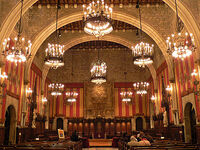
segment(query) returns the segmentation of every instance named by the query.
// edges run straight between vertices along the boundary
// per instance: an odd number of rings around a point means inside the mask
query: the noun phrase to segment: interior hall
[[[144,150],[148,149],[157,150],[200,150],[200,12],[200,0],[194,0],[0,0],[0,150],[49,150]]]

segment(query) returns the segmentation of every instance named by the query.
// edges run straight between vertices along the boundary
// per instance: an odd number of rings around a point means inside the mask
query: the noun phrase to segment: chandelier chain
[[[21,35],[22,31],[22,27],[23,15],[22,17],[23,9],[23,1],[25,0],[21,0],[21,4],[20,17],[19,23],[18,36],[18,40]]]
[[[56,14],[56,41],[59,45],[59,41],[58,28],[58,15],[60,7],[60,0],[58,0]]]
[[[140,39],[142,42],[142,17],[140,5],[140,1],[138,1],[138,9],[139,13],[140,25]]]

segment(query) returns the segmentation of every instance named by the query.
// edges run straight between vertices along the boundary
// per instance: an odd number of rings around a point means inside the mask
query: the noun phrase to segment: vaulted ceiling
[[[121,4],[126,5],[135,4],[139,1],[137,0],[104,0],[106,4],[111,5],[109,4],[117,5]],[[61,5],[66,5],[64,4],[73,5],[75,4],[80,5],[87,4],[91,2],[91,0],[60,0]],[[58,0],[40,0],[34,5],[39,5],[39,4],[43,5],[47,5],[48,4],[53,5],[57,4]],[[164,4],[163,0],[141,0],[141,3],[144,4]]]

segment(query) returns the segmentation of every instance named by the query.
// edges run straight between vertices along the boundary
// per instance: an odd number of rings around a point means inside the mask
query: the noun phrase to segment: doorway
[[[59,129],[63,129],[63,119],[62,118],[58,118],[57,121],[57,131]]]
[[[142,131],[143,129],[143,121],[142,117],[137,117],[136,120],[136,130],[138,131]]]
[[[7,109],[6,111],[5,120],[5,130],[4,141],[4,145],[9,145],[16,144],[16,112],[14,106],[10,105]]]
[[[187,103],[185,107],[184,115],[185,121],[185,142],[190,143],[197,143],[196,134],[196,117],[195,110],[192,104],[193,103]]]

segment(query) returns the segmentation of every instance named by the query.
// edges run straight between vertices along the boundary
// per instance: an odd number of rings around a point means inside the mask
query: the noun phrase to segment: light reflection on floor
[[[83,148],[83,150],[118,150],[118,148],[111,148],[103,147],[99,147],[97,148]]]

